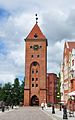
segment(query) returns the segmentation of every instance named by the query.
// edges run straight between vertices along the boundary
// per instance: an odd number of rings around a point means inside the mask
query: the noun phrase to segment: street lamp
[[[57,97],[59,101],[60,98],[60,95],[58,91],[57,95],[58,93]],[[60,104],[60,112],[62,107],[61,104],[60,102]]]
[[[57,96],[58,100],[60,100],[60,93],[58,91]]]

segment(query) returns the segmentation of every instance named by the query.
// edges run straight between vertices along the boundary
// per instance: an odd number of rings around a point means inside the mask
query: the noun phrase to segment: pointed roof
[[[66,48],[70,50],[71,52],[74,47],[75,50],[75,42],[71,41],[73,42],[65,42],[65,44],[64,48]]]
[[[75,50],[75,42],[67,42],[70,50],[72,51],[73,47]]]
[[[68,50],[68,52],[72,52],[73,49],[75,49],[75,42],[74,41],[70,42],[71,41],[66,41],[64,45],[64,56],[66,54],[66,50]]]
[[[37,23],[36,23],[29,34],[26,39],[32,39],[36,38],[41,39],[46,39],[46,37],[44,36]]]

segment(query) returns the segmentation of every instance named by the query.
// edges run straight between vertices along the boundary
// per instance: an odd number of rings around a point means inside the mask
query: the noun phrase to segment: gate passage
[[[35,106],[33,105],[39,106],[39,100],[37,96],[35,94],[33,97],[32,95],[31,102],[31,106]]]

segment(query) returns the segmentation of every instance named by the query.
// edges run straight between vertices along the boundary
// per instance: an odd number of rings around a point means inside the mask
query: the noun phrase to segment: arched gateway
[[[37,96],[35,94],[33,97],[32,95],[31,102],[31,106],[35,106],[33,105],[39,106],[39,100]]]

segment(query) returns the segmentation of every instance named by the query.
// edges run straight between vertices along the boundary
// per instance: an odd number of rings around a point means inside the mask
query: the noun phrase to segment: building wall
[[[64,87],[63,74],[63,64],[61,63],[60,73],[60,77],[61,81],[60,79],[61,85],[60,89],[61,95],[61,101],[64,102]]]
[[[68,98],[68,94],[66,93],[68,93],[70,89],[68,88],[70,87],[69,84],[69,68],[70,64],[69,63],[69,48],[67,47],[69,47],[67,43],[65,43],[64,51],[63,62],[63,72],[64,86],[64,102],[65,100],[67,103]]]
[[[58,102],[56,101],[57,79],[58,79],[56,74],[52,73],[47,74],[47,41],[43,34],[41,32],[37,24],[33,27],[33,28],[29,35],[28,36],[25,41],[25,49],[26,47],[25,52],[25,78],[24,95],[24,105],[27,106],[32,105],[32,103],[34,99],[35,97],[39,106],[43,102],[45,103],[48,102],[54,103]],[[37,33],[37,38],[34,37],[35,33]],[[36,48],[37,46],[37,50]]]
[[[71,58],[71,65],[70,72],[71,70],[70,76],[71,88],[71,92],[74,91],[75,91],[75,49],[72,49]]]
[[[52,73],[47,73],[47,102],[53,103],[57,103],[56,95],[57,93],[57,86],[58,88],[57,84],[58,78],[56,74]]]
[[[75,81],[74,83],[75,79],[75,75],[74,77],[75,73],[74,74],[75,70],[75,42],[65,42],[64,48],[63,61],[63,75],[64,89],[63,91],[64,95],[64,102],[65,100],[67,104],[68,99],[70,98],[69,93],[75,90]]]
[[[30,38],[26,39],[25,44],[25,49],[26,47],[25,54],[25,80],[24,95],[24,103],[25,107],[26,105],[28,106],[32,104],[32,97],[34,100],[34,96],[36,96],[37,97],[39,101],[39,105],[41,105],[42,102],[46,102],[47,101],[46,92],[46,81],[47,65],[47,41],[44,37],[44,39],[40,38],[40,39],[33,37],[33,39],[31,38],[32,39],[28,39]],[[37,29],[38,28],[39,31],[38,31],[37,30],[38,34],[39,37],[41,35],[39,34],[43,34],[38,32],[41,30],[39,30],[37,23],[34,28],[35,29]],[[30,36],[31,36],[34,34],[32,33],[36,31],[34,30],[35,31],[31,31]]]

